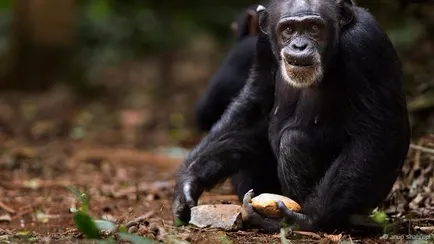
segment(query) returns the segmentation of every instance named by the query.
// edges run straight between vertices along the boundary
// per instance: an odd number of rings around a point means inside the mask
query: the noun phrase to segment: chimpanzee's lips
[[[309,67],[314,65],[315,64],[312,58],[307,58],[309,57],[303,58],[298,57],[296,58],[286,58],[284,62],[292,66],[297,67]]]

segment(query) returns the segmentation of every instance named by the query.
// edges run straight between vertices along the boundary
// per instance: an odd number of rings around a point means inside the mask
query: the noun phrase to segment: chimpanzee
[[[236,43],[229,51],[219,68],[210,80],[209,85],[199,100],[196,105],[196,115],[198,128],[203,131],[209,131],[216,121],[218,121],[230,103],[239,93],[245,84],[254,59],[254,55],[256,48],[257,37],[259,32],[258,17],[256,10],[259,4],[255,4],[246,8],[238,17],[236,21],[232,24],[232,28],[236,36]]]
[[[410,132],[405,95],[401,85],[402,74],[400,61],[392,44],[373,16],[366,10],[358,6],[351,0],[271,0],[267,8],[258,8],[260,32],[253,67],[246,85],[209,133],[189,154],[179,169],[173,202],[173,213],[177,220],[188,221],[190,217],[190,208],[194,206],[202,192],[209,189],[231,176],[235,189],[249,215],[245,220],[251,226],[277,232],[281,220],[302,230],[319,231],[348,230],[352,214],[367,214],[387,196],[400,171],[409,147]],[[278,206],[286,215],[280,220],[265,217],[252,210],[249,201],[252,196],[264,192],[282,194],[300,203],[302,209],[300,213],[289,210],[279,201]]]

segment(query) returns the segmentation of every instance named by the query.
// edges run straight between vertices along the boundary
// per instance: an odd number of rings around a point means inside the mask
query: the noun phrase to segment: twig
[[[412,144],[410,146],[411,149],[421,151],[427,153],[434,154],[434,149],[427,148],[425,147],[419,146]]]
[[[155,212],[156,211],[152,210],[150,211],[145,214],[144,213],[144,218],[148,219],[152,217],[155,213]]]
[[[70,181],[65,181],[45,180],[41,180],[40,179],[36,180],[27,182],[17,181],[8,182],[4,181],[0,182],[0,185],[8,189],[17,189],[21,188],[30,189],[54,188],[63,188],[71,184]]]
[[[329,240],[335,243],[337,243],[341,240],[342,236],[342,233],[338,234],[340,235],[331,234],[331,235],[324,234],[325,237]]]
[[[420,218],[416,219],[412,219],[409,221],[416,222],[422,222],[427,221],[434,222],[434,218]]]
[[[33,212],[33,208],[32,208],[22,211],[16,215],[12,217],[12,220],[15,220],[20,218],[25,215],[30,214]]]
[[[421,227],[417,226],[413,228],[416,230],[418,230],[426,232],[434,232],[434,226],[425,226]]]
[[[18,219],[25,215],[32,213],[34,211],[35,207],[39,205],[42,201],[37,199],[32,203],[27,205],[20,208],[19,208],[18,214],[14,216],[13,215],[12,220],[14,220]]]
[[[407,180],[406,184],[410,185],[410,182],[407,182],[414,179],[414,175],[416,171],[416,170],[420,169],[420,159],[422,152],[421,150],[416,150],[415,154],[414,152],[414,156],[413,163],[414,161],[413,170],[411,170],[408,177],[407,176]],[[423,145],[424,141],[424,140],[422,137],[415,146],[420,147]]]
[[[321,239],[321,236],[317,234],[312,232],[300,231],[294,231],[292,232],[300,235],[307,236],[317,239]]]
[[[37,199],[32,203],[24,206],[23,206],[19,208],[19,211],[24,211],[31,208],[32,209],[34,208],[42,202],[41,200]]]
[[[353,239],[352,241],[351,235],[349,235],[350,243],[354,244]]]
[[[71,229],[70,229],[62,233],[61,234],[61,235],[65,235],[75,232],[77,232],[77,229],[73,228]]]
[[[8,212],[9,213],[14,214],[15,212],[15,210],[6,205],[4,202],[0,201],[0,208],[1,208]]]
[[[164,219],[162,214],[164,206],[164,204],[163,204],[160,209],[160,217],[162,224],[163,227],[165,227],[165,224]]]

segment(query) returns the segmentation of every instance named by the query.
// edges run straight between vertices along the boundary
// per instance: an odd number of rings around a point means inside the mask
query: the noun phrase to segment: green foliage
[[[117,235],[120,239],[131,242],[134,244],[144,244],[155,243],[148,239],[141,237],[137,235],[127,233],[126,227],[118,228],[116,233],[116,226],[112,222],[105,220],[95,220],[88,214],[89,204],[89,199],[86,193],[82,193],[72,186],[68,186],[68,188],[76,197],[82,204],[82,209],[74,211],[73,219],[76,226],[79,231],[87,238],[96,240],[100,243],[108,244],[109,243],[117,243],[111,238],[103,239],[101,233],[103,231]]]
[[[11,19],[11,13],[12,1],[10,0],[0,0],[0,55],[1,55],[6,52],[6,50],[9,46],[8,40],[8,36],[4,34],[10,31],[12,17]]]
[[[174,226],[178,227],[186,225],[188,223],[186,223],[178,218],[176,218],[174,222]]]
[[[376,210],[374,210],[371,214],[370,216],[373,221],[380,224],[384,224],[388,222],[388,217],[386,213],[382,211]]]
[[[242,0],[238,1],[228,0],[215,1],[207,0],[165,1],[121,0],[76,0],[78,7],[76,28],[77,32],[75,56],[72,60],[70,68],[65,76],[68,81],[78,93],[93,93],[90,97],[94,97],[93,91],[104,92],[100,87],[90,89],[91,84],[88,82],[98,68],[124,61],[132,60],[143,57],[156,56],[181,50],[199,34],[207,33],[212,35],[220,43],[227,46],[233,42],[233,35],[230,29],[230,24],[240,12],[248,6],[258,2],[251,0]],[[432,51],[428,44],[434,37],[434,26],[430,20],[433,7],[428,4],[412,4],[401,9],[399,1],[393,0],[376,1],[366,0],[358,0],[358,5],[369,9],[381,24],[398,50],[402,61],[408,85],[408,90],[417,90],[423,82],[429,84],[432,65],[429,58]],[[12,46],[8,35],[11,31],[13,0],[0,0],[0,75],[5,72],[10,62],[8,49]],[[177,141],[184,136],[179,131],[176,125],[173,134]],[[78,138],[82,137],[82,131],[74,131],[74,137]],[[175,121],[177,125],[183,122]]]
[[[287,228],[281,228],[280,231],[281,243],[284,244],[288,244],[291,242],[287,239],[286,235],[287,231]]]
[[[240,10],[253,2],[249,1],[217,3],[204,1],[189,1],[181,3],[160,1],[154,2],[131,0],[127,1],[117,0],[96,0],[94,1],[80,1],[78,21],[78,37],[80,54],[87,67],[112,63],[124,59],[133,59],[145,55],[151,55],[161,52],[166,52],[181,48],[199,33],[204,31],[214,33],[215,37],[223,41],[228,41],[232,34],[229,27],[235,16]]]
[[[153,241],[146,239],[143,238],[139,236],[127,233],[118,233],[118,237],[119,236],[124,240],[132,242],[134,244],[150,244],[154,243]]]
[[[89,204],[89,198],[87,194],[83,193],[82,194],[79,190],[72,186],[68,186],[67,188],[75,195],[77,199],[81,202],[82,206],[80,210],[81,212],[86,213],[87,213]]]
[[[1,0],[0,3],[0,12],[9,11],[12,9],[12,0]]]
[[[81,211],[77,211],[74,215],[74,222],[79,231],[83,233],[87,238],[93,239],[97,239],[101,238],[100,232],[95,223],[90,216],[85,213]]]
[[[86,10],[87,14],[95,19],[105,19],[109,17],[111,13],[111,9],[110,6],[109,1],[105,0],[93,0],[88,6],[88,7]]]
[[[409,19],[405,19],[401,20],[402,24],[397,27],[392,28],[387,31],[389,37],[394,44],[395,45],[399,47],[407,46],[411,47],[414,46],[419,37],[423,30],[423,27],[421,23],[414,19],[408,18]]]
[[[106,220],[94,220],[96,227],[100,230],[108,231],[112,231],[115,230],[115,226],[114,223],[111,222]]]
[[[229,239],[227,235],[226,234],[222,234],[221,238],[220,239],[220,243],[223,244],[233,244],[233,241]]]

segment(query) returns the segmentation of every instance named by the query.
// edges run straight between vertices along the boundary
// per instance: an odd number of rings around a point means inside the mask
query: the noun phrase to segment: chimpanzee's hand
[[[255,196],[253,189],[247,192],[244,196],[243,201],[242,215],[243,221],[246,226],[250,228],[255,228],[262,229],[269,232],[278,232],[282,224],[283,218],[271,218],[264,216],[260,214],[254,210],[251,204],[251,199]]]
[[[188,176],[184,175],[179,178],[176,184],[173,198],[172,209],[173,214],[174,218],[174,222],[175,226],[186,225],[190,220],[191,208],[195,206],[199,197],[203,191],[203,188],[197,179],[193,176]]]
[[[249,227],[257,228],[262,229],[266,231],[273,232],[278,232],[283,225],[296,226],[309,226],[311,221],[309,217],[303,214],[295,212],[287,208],[285,204],[281,201],[277,201],[277,206],[279,210],[283,213],[283,218],[273,218],[264,216],[255,211],[251,205],[251,200],[254,196],[253,190],[249,190],[244,196],[243,201],[243,206],[242,215],[244,223]]]
[[[283,213],[284,218],[284,222],[288,224],[296,225],[300,228],[302,228],[305,230],[310,230],[310,228],[312,224],[312,220],[307,215],[293,211],[287,208],[287,207],[281,200],[277,201],[277,206],[279,210]]]

